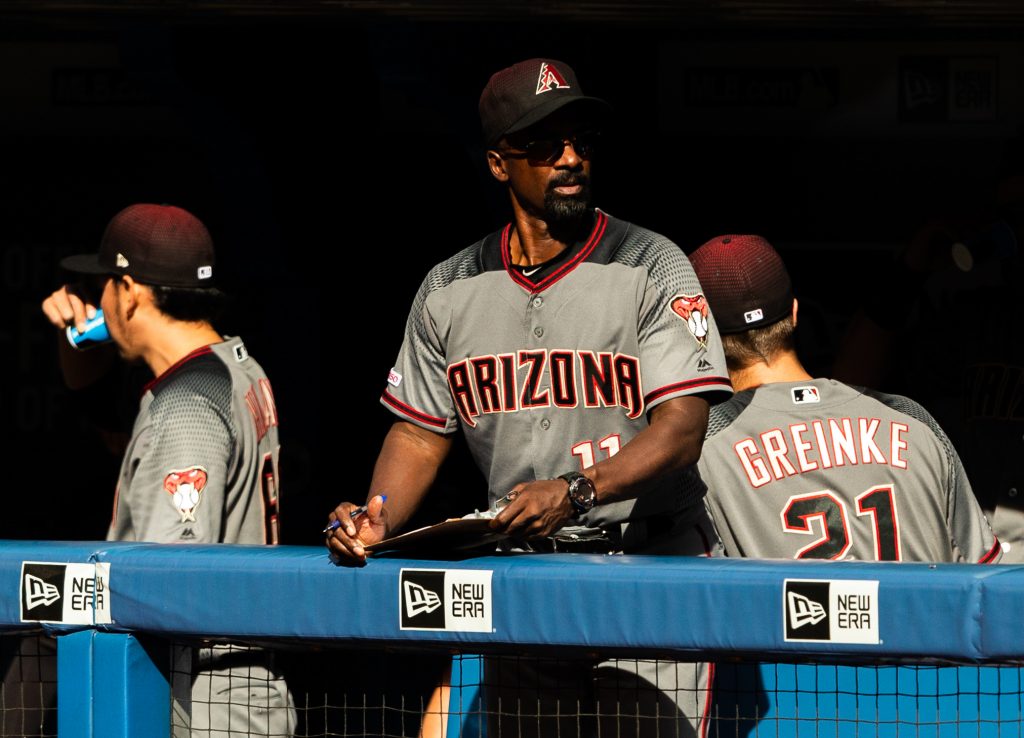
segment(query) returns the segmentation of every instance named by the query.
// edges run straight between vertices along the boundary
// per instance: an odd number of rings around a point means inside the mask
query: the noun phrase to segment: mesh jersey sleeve
[[[440,324],[449,322],[451,310],[443,293],[453,282],[473,276],[480,271],[476,257],[478,246],[468,248],[432,269],[419,288],[407,321],[404,341],[380,402],[403,419],[432,431],[449,434],[457,430],[457,417],[448,387],[446,350]]]
[[[622,263],[643,268],[647,275],[638,313],[638,332],[643,385],[647,407],[651,407],[673,397],[706,392],[729,392],[730,388],[723,350],[714,319],[703,300],[701,287],[688,259],[674,243],[655,233],[633,227],[615,259]],[[686,311],[690,305],[696,306],[696,333],[689,327]]]
[[[946,474],[946,522],[953,551],[959,562],[997,563],[1001,558],[1002,554],[1000,545],[974,494],[961,461],[952,443],[934,418],[918,403],[905,397],[864,390],[864,394],[877,400],[893,410],[904,414],[924,424],[933,433],[939,453],[944,457]]]
[[[735,521],[727,515],[725,502],[730,494],[730,488],[722,481],[725,477],[715,472],[726,469],[729,461],[722,458],[720,449],[709,441],[727,428],[743,411],[750,403],[753,398],[753,392],[740,392],[725,402],[712,406],[709,412],[708,426],[706,431],[702,453],[697,465],[697,470],[707,489],[704,501],[705,507],[716,528],[719,533],[726,556],[734,557],[742,555],[734,525]]]
[[[176,377],[156,395],[149,409],[150,421],[144,435],[133,447],[127,501],[131,505],[132,523],[137,540],[160,542],[184,541],[214,543],[221,539],[227,481],[236,443],[230,414],[231,381],[229,376],[198,372]]]

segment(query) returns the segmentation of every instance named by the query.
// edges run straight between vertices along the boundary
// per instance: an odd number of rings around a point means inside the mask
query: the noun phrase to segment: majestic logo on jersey
[[[699,360],[697,366],[697,371],[701,373],[712,370],[713,366],[706,358],[702,356]]]
[[[569,88],[570,86],[560,72],[554,66],[544,62],[541,66],[537,85],[536,94],[542,94],[556,88]]]
[[[820,395],[818,389],[813,386],[805,386],[803,387],[796,387],[791,389],[792,399],[794,404],[820,403]]]
[[[473,357],[450,365],[447,370],[449,389],[462,420],[468,427],[475,427],[480,414],[507,413],[546,407],[575,408],[582,402],[585,407],[623,407],[630,420],[640,417],[644,410],[644,399],[638,358],[626,355],[604,352],[541,349],[533,351]]]
[[[180,522],[196,521],[195,510],[200,503],[202,493],[208,481],[207,471],[203,467],[197,466],[183,470],[170,472],[165,478],[163,484],[164,488],[172,497],[172,501],[181,516]]]
[[[709,307],[703,294],[692,295],[680,294],[673,298],[670,304],[671,309],[685,322],[688,328],[701,347],[706,347],[707,343]]]

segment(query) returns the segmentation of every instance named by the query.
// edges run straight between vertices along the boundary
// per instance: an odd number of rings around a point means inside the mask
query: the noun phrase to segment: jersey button
[[[549,422],[551,421],[546,418],[545,418],[541,420],[540,425],[542,429],[546,430],[550,428],[551,423]]]
[[[539,326],[534,328],[534,335],[539,338],[543,336],[544,334],[544,329]]]
[[[543,299],[540,295],[533,297],[532,303],[535,308],[540,308],[543,304]]]

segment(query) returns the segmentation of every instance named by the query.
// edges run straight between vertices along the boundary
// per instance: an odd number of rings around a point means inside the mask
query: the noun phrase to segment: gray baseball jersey
[[[553,478],[568,471],[584,469],[615,453],[647,425],[647,413],[662,401],[691,394],[725,393],[730,391],[720,339],[690,263],[677,245],[658,235],[595,210],[593,231],[557,268],[535,281],[510,265],[510,226],[485,238],[434,268],[423,282],[410,313],[405,339],[381,402],[404,420],[440,433],[452,433],[462,427],[475,460],[487,478],[492,503],[519,482]],[[698,507],[705,490],[693,473],[669,477],[637,499],[596,507],[582,522],[596,526]]]
[[[278,543],[278,417],[269,380],[239,338],[226,338],[223,342],[201,348],[187,355],[146,386],[122,466],[108,540],[257,544]],[[176,737],[241,734],[256,736],[291,735],[296,722],[293,700],[283,678],[272,668],[271,657],[259,649],[216,647],[199,651],[200,664],[192,664],[193,648],[176,645],[174,658],[183,660],[184,669],[173,676],[172,734]],[[223,658],[239,661],[234,669],[222,663]]]
[[[993,563],[1001,558],[1000,546],[974,496],[957,453],[943,431],[920,405],[906,398],[851,387],[827,378],[802,382],[769,384],[739,393],[712,411],[699,469],[709,489],[706,501],[729,555],[764,558],[800,558]]]
[[[146,386],[122,466],[108,540],[226,543],[278,543],[278,420],[269,380],[238,338],[227,338],[224,342],[201,348],[188,355]]]

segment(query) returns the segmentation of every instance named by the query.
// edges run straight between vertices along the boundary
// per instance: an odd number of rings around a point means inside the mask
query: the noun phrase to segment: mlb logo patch
[[[763,319],[763,309],[755,309],[744,313],[744,319],[747,324]]]
[[[811,386],[805,386],[803,387],[796,387],[791,389],[792,398],[793,404],[799,404],[820,403],[820,396],[818,388]]]

